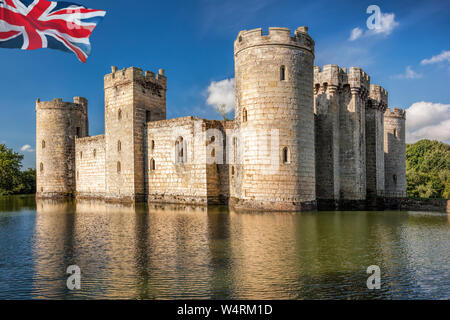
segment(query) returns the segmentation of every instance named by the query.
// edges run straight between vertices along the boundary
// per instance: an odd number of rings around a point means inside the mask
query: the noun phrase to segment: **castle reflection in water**
[[[418,227],[424,223],[440,229],[442,220],[437,221],[432,217],[412,216],[407,213],[371,212],[329,212],[296,214],[292,213],[237,213],[225,207],[190,207],[175,205],[133,205],[127,206],[94,201],[70,202],[57,202],[53,200],[39,200],[36,205],[33,251],[34,269],[32,298],[100,298],[167,299],[175,298],[250,299],[355,298],[407,297],[417,284],[417,276],[428,266],[410,267],[430,254],[427,241],[423,241]],[[383,271],[384,287],[376,292],[366,289],[367,266],[378,264]],[[78,291],[69,291],[66,287],[66,267],[77,264],[82,270],[82,288]]]

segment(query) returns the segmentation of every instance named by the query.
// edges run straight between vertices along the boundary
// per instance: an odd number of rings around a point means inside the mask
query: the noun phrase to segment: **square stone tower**
[[[347,84],[343,86],[339,113],[340,127],[340,179],[341,199],[354,200],[366,200],[366,149],[365,140],[366,134],[365,129],[365,107],[367,103],[370,92],[370,78],[361,68],[351,67],[347,75]]]
[[[345,71],[336,65],[325,65],[322,70],[318,66],[314,67],[314,98],[316,158],[316,192],[319,205],[325,202],[333,207],[334,200],[339,200],[340,196],[340,162],[339,121],[340,100],[342,89],[342,81],[345,75]]]
[[[348,70],[335,65],[326,65],[322,68],[314,67],[314,103],[316,147],[316,190],[319,207],[334,206],[339,203],[366,200],[366,106],[369,100],[370,88],[370,77],[362,69],[353,67]],[[378,138],[382,141],[382,134],[377,137],[373,136],[374,144],[380,146]],[[382,121],[381,112],[377,119]],[[368,134],[375,134],[375,129]],[[374,175],[377,168],[375,164]]]
[[[133,67],[118,71],[116,67],[112,67],[112,72],[104,77],[105,101],[105,133],[106,155],[106,200],[113,201],[144,201],[147,193],[145,176],[146,168],[146,122],[166,119],[166,100],[167,80],[164,74],[164,70],[160,70],[157,76],[152,72],[146,71],[145,73],[140,69]]]
[[[379,85],[371,84],[370,87],[370,94],[368,103],[366,105],[366,120],[366,175],[367,197],[371,198],[384,195],[385,185],[384,149],[384,114],[388,105],[388,92]]]

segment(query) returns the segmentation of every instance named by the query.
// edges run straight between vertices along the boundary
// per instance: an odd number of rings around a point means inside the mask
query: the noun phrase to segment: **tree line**
[[[4,144],[0,144],[0,195],[27,194],[32,194],[36,192],[36,170],[31,168],[30,168],[22,172],[22,161],[24,156],[16,152],[9,148]]]

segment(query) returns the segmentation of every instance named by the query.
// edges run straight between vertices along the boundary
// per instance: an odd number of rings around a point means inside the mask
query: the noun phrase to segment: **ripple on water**
[[[450,299],[450,254],[449,250],[450,224],[447,215],[405,212],[327,212],[299,214],[283,213],[257,214],[238,213],[222,207],[199,208],[174,206],[124,206],[92,202],[69,203],[49,201],[36,202],[29,200],[0,202],[0,299],[182,299],[376,299]],[[66,267],[73,264],[80,266],[82,273],[82,288],[78,291],[69,291],[66,287]],[[372,265],[381,266],[382,289],[370,292],[366,286],[367,277],[366,268]]]

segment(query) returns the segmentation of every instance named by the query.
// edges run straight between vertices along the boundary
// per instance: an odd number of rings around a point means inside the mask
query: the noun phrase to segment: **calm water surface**
[[[450,218],[447,214],[412,212],[342,212],[254,214],[233,212],[224,207],[201,208],[170,206],[140,206],[132,207],[92,202],[71,203],[67,202],[35,201],[33,197],[0,198],[0,299],[175,299],[179,298],[200,299],[404,299],[450,299]],[[81,291],[69,291],[66,287],[66,268],[71,265],[78,265],[82,272]],[[368,291],[366,268],[372,264],[381,267],[381,290]]]

